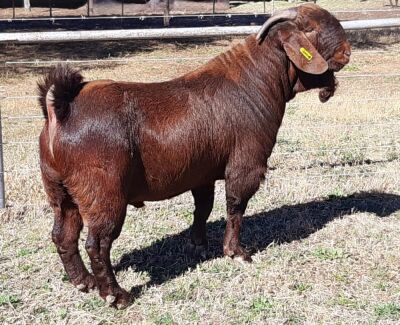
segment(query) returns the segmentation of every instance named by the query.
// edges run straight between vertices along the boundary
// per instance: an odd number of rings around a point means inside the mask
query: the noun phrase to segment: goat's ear
[[[297,31],[292,31],[282,42],[283,47],[287,55],[297,68],[307,73],[317,75],[322,74],[328,70],[328,64],[322,56],[318,52],[303,32]]]

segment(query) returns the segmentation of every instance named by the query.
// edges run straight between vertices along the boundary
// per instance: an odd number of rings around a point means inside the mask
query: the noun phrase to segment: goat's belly
[[[184,175],[180,175],[180,177],[161,177],[147,176],[144,183],[140,184],[133,184],[132,194],[130,197],[130,203],[136,206],[137,205],[144,201],[157,201],[169,199],[188,191],[214,182],[219,179],[223,179],[223,173],[217,171],[207,172],[198,170]]]
[[[143,202],[148,201],[160,201],[172,198],[190,190],[190,188],[186,188],[186,189],[178,191],[153,192],[141,193],[138,195],[136,195],[131,198],[129,203],[135,206],[135,207],[139,207],[143,206]]]
[[[140,153],[141,162],[134,167],[133,175],[132,194],[132,201],[156,201],[170,198],[190,190],[196,188],[212,183],[216,180],[223,178],[226,162],[221,156],[219,148],[210,140],[202,139],[194,142],[195,134],[181,132],[185,133],[180,136],[171,136],[169,133],[162,136],[149,136],[141,138],[141,146],[138,150]]]

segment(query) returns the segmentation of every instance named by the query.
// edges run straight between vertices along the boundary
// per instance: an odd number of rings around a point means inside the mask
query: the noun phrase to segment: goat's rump
[[[83,77],[79,71],[71,68],[67,65],[57,65],[57,67],[51,70],[43,79],[38,82],[39,102],[41,108],[44,116],[47,120],[48,116],[48,111],[47,107],[50,100],[54,106],[54,111],[57,119],[60,123],[68,116],[70,104],[79,93],[83,86]]]

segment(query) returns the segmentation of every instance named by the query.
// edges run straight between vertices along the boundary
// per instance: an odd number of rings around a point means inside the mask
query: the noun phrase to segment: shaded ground
[[[374,214],[378,217],[388,217],[400,211],[400,195],[374,192],[364,192],[342,197],[335,197],[293,205],[287,205],[246,217],[243,226],[242,241],[253,253],[263,251],[271,245],[285,244],[304,239],[323,228],[331,221],[351,214],[364,213]],[[144,249],[139,249],[123,255],[114,268],[116,272],[131,268],[136,272],[146,272],[151,280],[144,286],[159,285],[181,275],[205,261],[204,259],[198,260],[190,255],[187,245],[190,239],[190,231],[188,229],[176,234],[165,237],[156,241]],[[210,246],[207,255],[207,259],[223,258],[222,242],[226,221],[223,219],[207,223],[207,228]],[[131,289],[134,294],[138,293],[141,289],[135,287]]]

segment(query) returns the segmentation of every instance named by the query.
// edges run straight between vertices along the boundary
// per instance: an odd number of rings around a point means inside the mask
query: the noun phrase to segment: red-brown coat
[[[349,61],[350,46],[338,21],[326,11],[314,5],[305,5],[273,16],[257,36],[253,35],[198,69],[174,80],[158,83],[131,83],[106,80],[102,81],[84,82],[80,73],[66,66],[60,66],[50,72],[40,84],[40,101],[46,120],[40,139],[40,153],[42,176],[49,201],[55,212],[53,239],[72,283],[82,290],[98,287],[101,296],[115,306],[128,304],[130,295],[118,286],[111,267],[109,253],[113,240],[118,237],[124,221],[127,203],[140,207],[144,201],[164,200],[191,189],[195,200],[194,223],[192,229],[192,242],[198,250],[207,246],[206,221],[212,209],[215,180],[225,179],[228,218],[224,242],[224,253],[230,257],[238,256],[250,262],[250,255],[240,246],[239,237],[240,225],[248,201],[257,190],[265,172],[285,110],[285,104],[299,92],[320,87],[320,101],[326,101],[333,95],[336,87],[334,72],[339,70]],[[90,257],[94,276],[87,271],[78,252],[77,239],[84,223],[88,226],[87,251]]]

